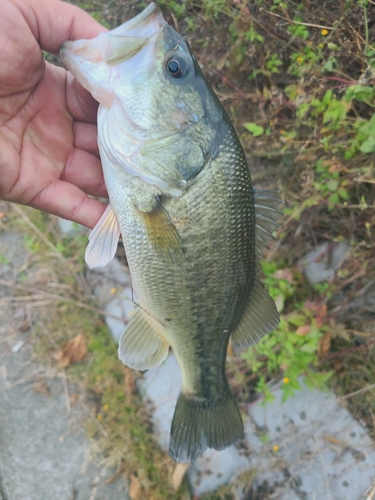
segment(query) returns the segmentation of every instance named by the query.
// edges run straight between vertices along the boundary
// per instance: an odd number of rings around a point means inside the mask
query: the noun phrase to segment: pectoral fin
[[[120,339],[118,353],[122,362],[131,368],[139,370],[145,370],[157,366],[167,357],[169,350],[169,345],[153,327],[147,318],[146,313],[138,307],[135,311],[130,321]]]
[[[147,236],[152,245],[159,251],[169,255],[172,259],[176,256],[182,253],[182,246],[180,236],[169,215],[159,199],[155,199],[155,205],[151,211],[147,211],[139,210]]]
[[[255,343],[278,326],[279,322],[279,315],[274,302],[258,278],[256,277],[245,309],[239,323],[231,336],[231,345],[236,349],[247,347]]]
[[[89,268],[91,269],[99,267],[103,267],[111,261],[115,255],[120,234],[120,229],[116,215],[111,205],[108,205],[105,211],[92,231],[89,236],[89,243],[86,249],[85,256],[85,260]]]

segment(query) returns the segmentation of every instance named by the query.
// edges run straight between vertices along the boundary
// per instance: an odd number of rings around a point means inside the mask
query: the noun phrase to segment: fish
[[[171,348],[178,362],[182,376],[182,387],[177,400],[171,427],[169,454],[176,462],[191,463],[208,448],[222,450],[245,437],[242,418],[224,371],[229,341],[235,350],[250,346],[279,325],[279,316],[275,304],[258,277],[258,258],[268,246],[278,225],[280,200],[278,191],[254,190],[245,155],[235,129],[219,100],[207,82],[187,41],[166,22],[159,7],[152,2],[139,14],[118,27],[89,40],[66,41],[59,51],[65,66],[99,103],[97,121],[99,150],[110,204],[91,233],[85,255],[88,266],[92,268],[106,265],[114,256],[120,235],[123,241],[136,300],[134,312],[119,341],[119,357],[128,367],[144,371],[160,365],[166,358]]]

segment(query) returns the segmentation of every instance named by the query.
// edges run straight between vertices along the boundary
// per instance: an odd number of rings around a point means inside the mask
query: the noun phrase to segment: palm
[[[95,224],[103,209],[101,204],[87,197],[86,193],[105,196],[106,192],[97,151],[95,122],[96,116],[96,105],[93,99],[69,77],[64,69],[44,62],[40,47],[30,31],[20,29],[20,24],[23,20],[14,16],[9,2],[10,16],[3,21],[8,23],[6,32],[0,36],[0,48],[5,47],[1,54],[2,72],[7,78],[0,78],[0,197],[39,208],[91,226]],[[21,53],[19,47],[27,47]]]

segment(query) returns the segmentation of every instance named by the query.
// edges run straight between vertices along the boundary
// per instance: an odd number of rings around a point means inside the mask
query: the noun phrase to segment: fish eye
[[[169,73],[172,77],[176,79],[180,79],[184,77],[186,75],[187,71],[186,63],[184,59],[178,56],[174,56],[169,59],[168,60],[166,66]]]

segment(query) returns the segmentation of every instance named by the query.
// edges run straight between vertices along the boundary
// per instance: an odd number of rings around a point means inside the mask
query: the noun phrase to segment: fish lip
[[[116,49],[116,44],[122,44],[122,60],[129,59],[146,44],[152,43],[163,28],[167,24],[160,9],[155,3],[151,3],[146,9],[136,16],[113,30],[106,32],[101,32],[96,38],[85,40],[65,41],[60,48],[60,56],[65,65],[69,68],[73,60],[77,58],[94,63],[94,64],[108,61],[110,65],[111,58],[113,53]],[[126,52],[126,48],[127,40],[129,45],[128,54]]]
[[[136,33],[140,34],[140,31],[151,24],[150,21],[154,21],[156,28],[158,23],[158,32],[163,25],[167,24],[164,18],[161,10],[158,5],[152,2],[143,11],[133,18],[116,28],[112,30],[108,33],[109,36],[128,35],[134,30],[133,36],[136,36]]]
[[[101,104],[108,107],[112,104],[114,97],[112,82],[118,80],[122,75],[129,74],[136,78],[137,71],[129,71],[122,63],[126,63],[142,52],[148,46],[149,62],[152,62],[154,55],[152,48],[155,44],[156,40],[167,24],[158,6],[153,2],[143,11],[135,17],[111,31],[101,32],[96,38],[85,40],[66,41],[60,48],[60,56],[65,66],[74,76],[77,81],[92,94],[95,99]]]

